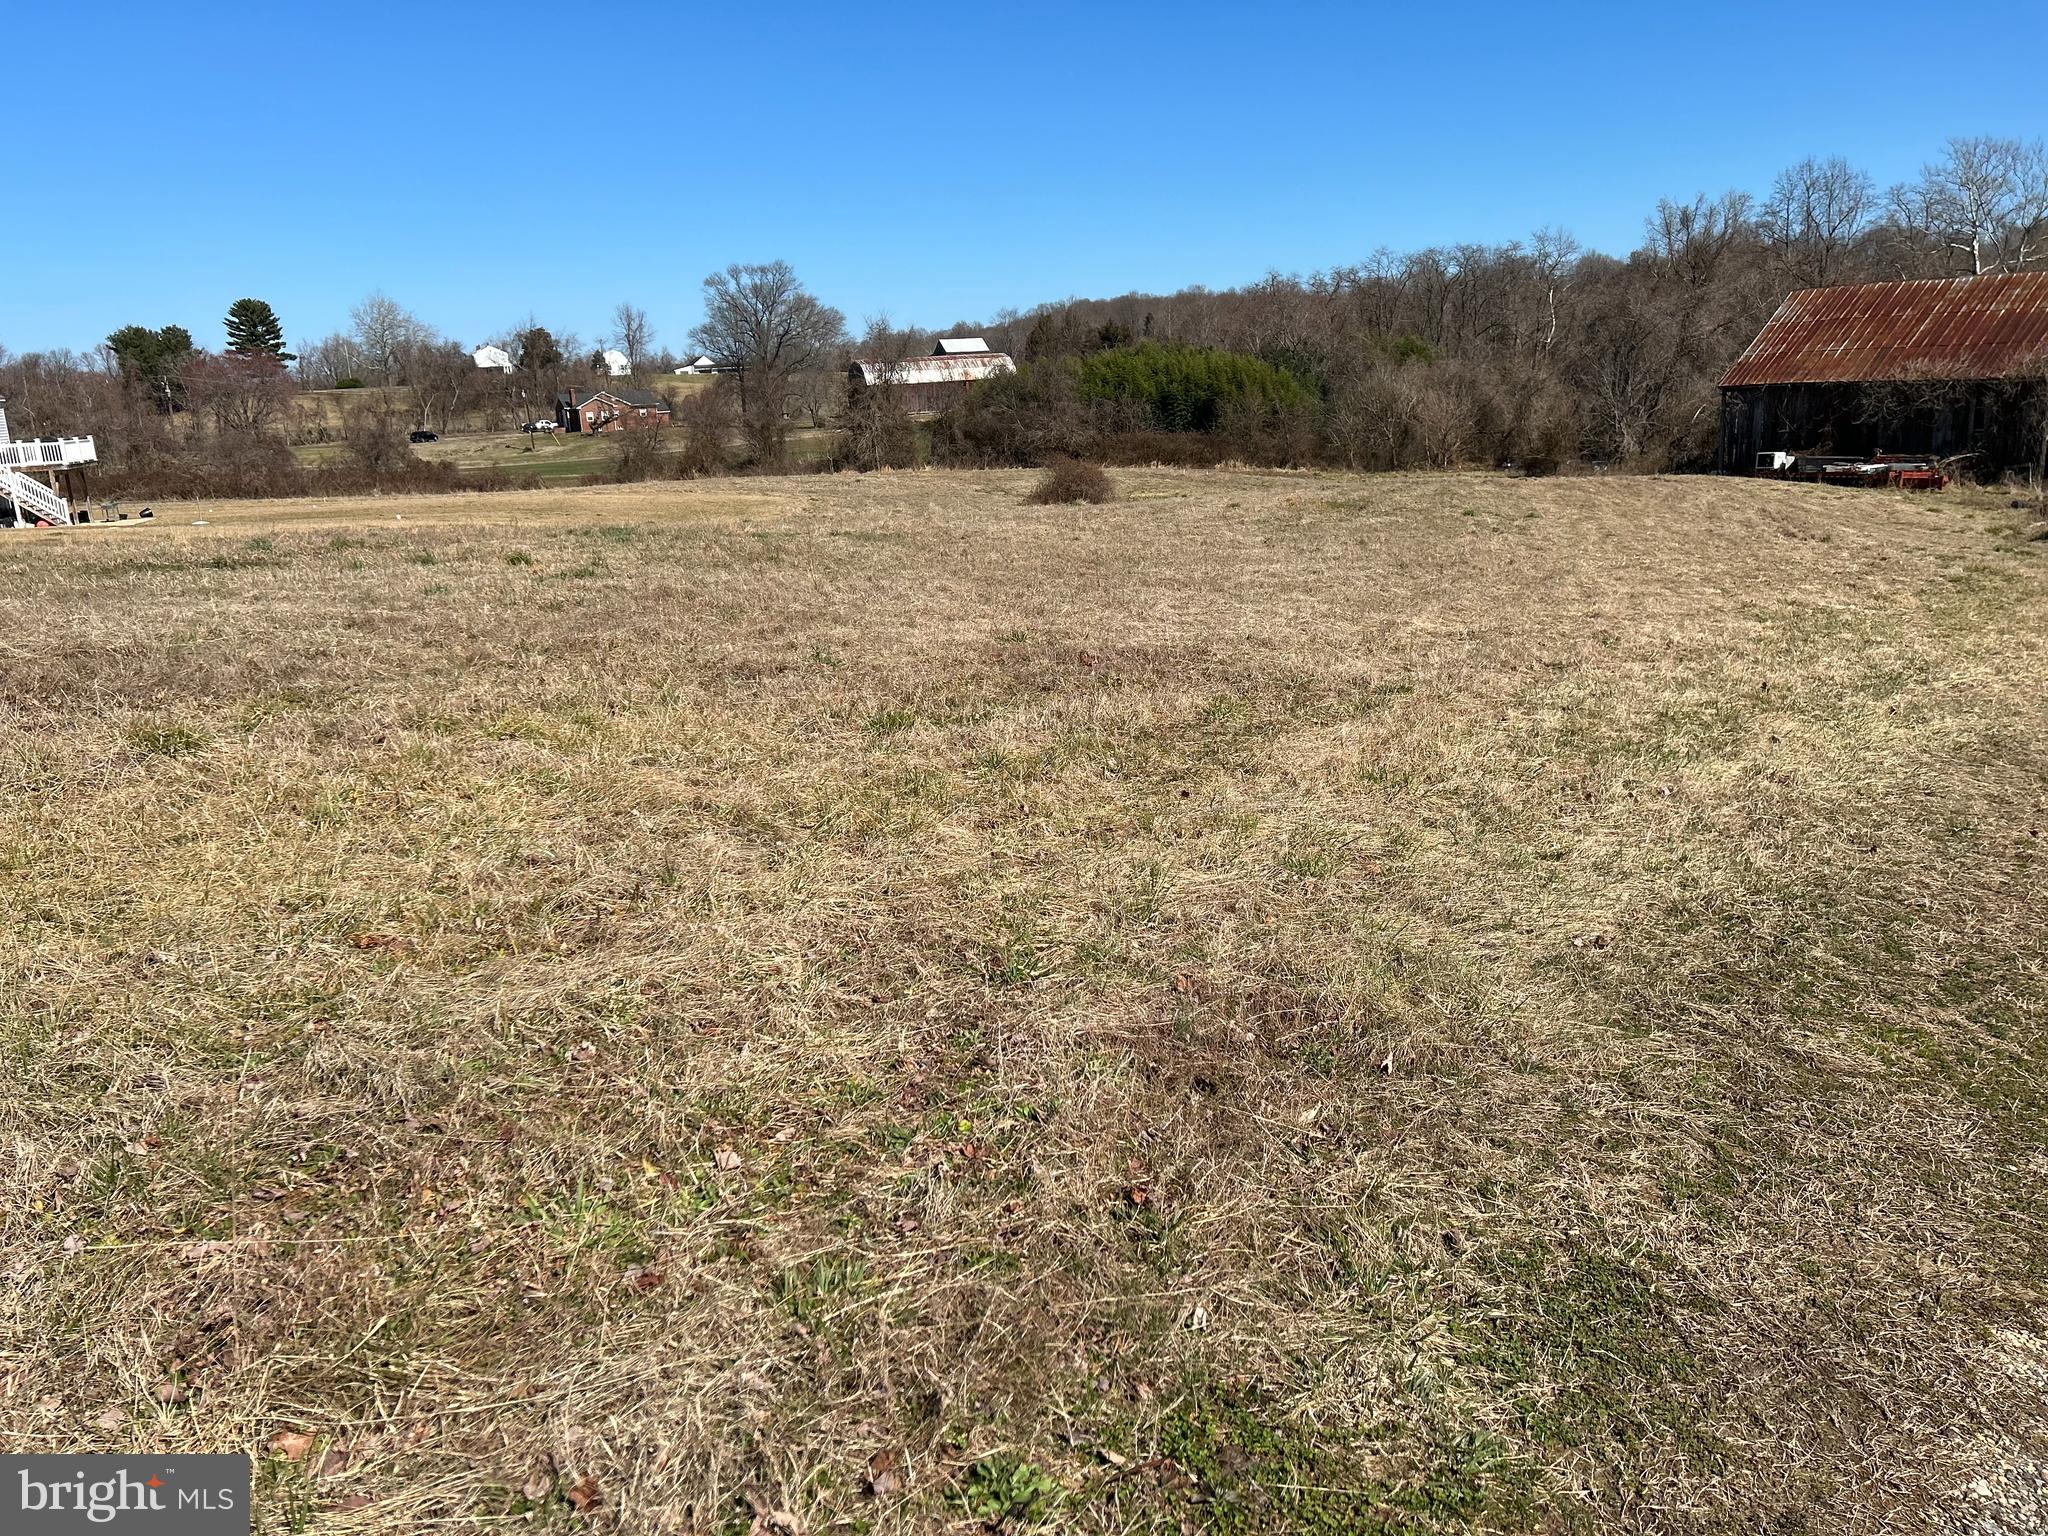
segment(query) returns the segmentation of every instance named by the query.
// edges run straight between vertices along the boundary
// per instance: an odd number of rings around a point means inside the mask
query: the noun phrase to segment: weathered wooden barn
[[[898,390],[905,409],[916,415],[944,411],[964,397],[974,383],[1015,369],[1009,355],[991,351],[980,337],[940,339],[930,356],[898,360],[856,359],[849,366],[850,377],[870,387],[892,385]]]
[[[1868,455],[1877,453],[1967,457],[1968,472],[1979,475],[2038,465],[2043,449],[2043,416],[2048,400],[2048,270],[2013,274],[1881,283],[1799,291],[1790,296],[1722,379],[1719,466],[1724,473],[1750,473],[1769,464],[1772,453]]]

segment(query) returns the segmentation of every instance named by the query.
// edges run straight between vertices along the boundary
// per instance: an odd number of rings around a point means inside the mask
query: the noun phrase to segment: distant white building
[[[700,355],[673,370],[677,374],[708,374],[718,372],[716,362],[707,355]]]
[[[485,345],[474,350],[473,357],[476,367],[480,369],[510,373],[515,371],[515,364],[512,358],[504,348],[492,345]]]
[[[938,339],[931,356],[956,356],[988,353],[990,349],[982,337],[953,337]]]
[[[630,359],[621,351],[614,349],[607,349],[602,354],[602,360],[609,375],[615,377],[626,377],[632,372]]]

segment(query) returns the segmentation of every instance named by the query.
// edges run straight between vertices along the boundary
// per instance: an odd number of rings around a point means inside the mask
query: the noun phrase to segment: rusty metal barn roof
[[[1859,382],[1921,377],[1963,379],[2001,377],[2048,354],[2048,270],[2014,274],[1882,283],[1799,291],[1790,295],[1721,381],[1722,388],[1777,384]]]

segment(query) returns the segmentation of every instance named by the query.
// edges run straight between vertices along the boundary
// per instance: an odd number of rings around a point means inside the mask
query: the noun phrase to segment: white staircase
[[[0,496],[13,504],[16,520],[37,521],[58,525],[69,525],[72,521],[69,502],[40,481],[13,469],[0,468]]]

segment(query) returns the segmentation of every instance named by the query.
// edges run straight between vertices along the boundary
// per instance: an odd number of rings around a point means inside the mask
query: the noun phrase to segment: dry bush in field
[[[671,456],[664,452],[662,427],[627,428],[613,434],[618,440],[611,449],[608,479],[617,483],[630,483],[665,477],[672,472]]]
[[[737,412],[730,385],[721,379],[710,388],[698,391],[675,403],[672,418],[681,440],[676,457],[677,472],[687,478],[726,473],[732,466],[734,439],[738,429]]]
[[[1048,465],[1025,498],[1028,504],[1043,505],[1110,502],[1115,496],[1115,486],[1109,475],[1098,466],[1071,458],[1060,458]]]

